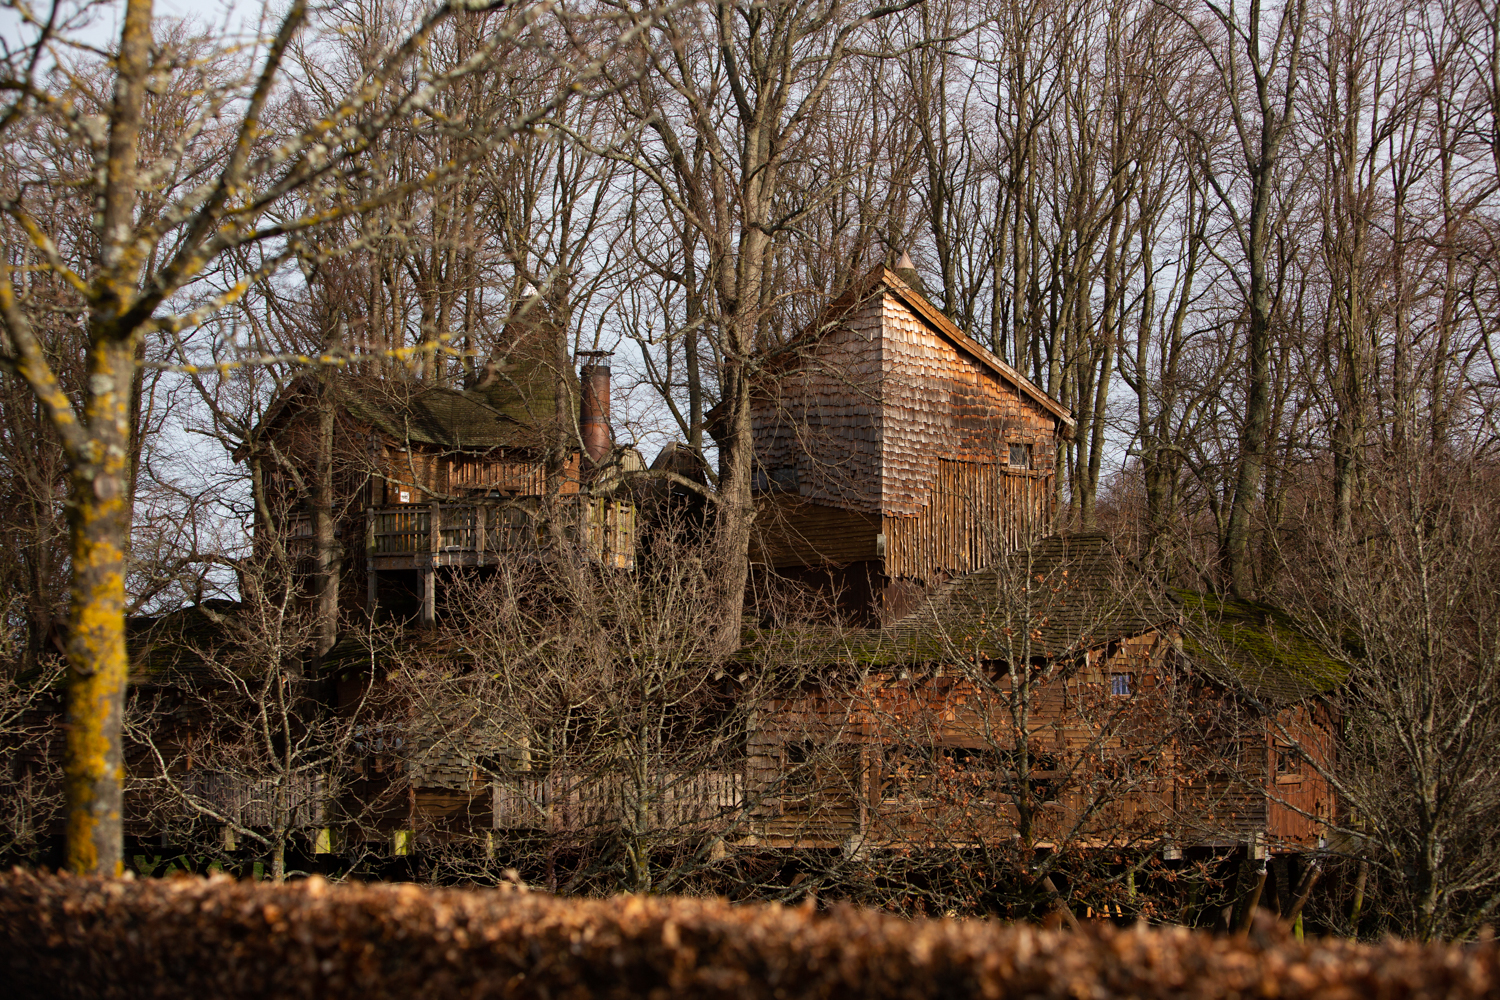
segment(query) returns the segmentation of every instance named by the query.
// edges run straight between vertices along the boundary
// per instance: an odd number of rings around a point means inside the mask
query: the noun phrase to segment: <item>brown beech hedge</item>
[[[332,885],[317,879],[278,886],[227,880],[106,881],[16,872],[0,875],[0,994],[11,997],[347,998],[362,1000],[501,997],[569,998],[1058,997],[1095,998],[1462,998],[1500,995],[1500,949],[1492,942],[1469,946],[1426,946],[1394,941],[1370,947],[1335,941],[1299,944],[1263,926],[1246,941],[1181,930],[1093,926],[1078,934],[982,921],[910,920],[849,908],[828,911],[681,898],[562,899],[511,888],[478,891],[434,890],[405,885]]]

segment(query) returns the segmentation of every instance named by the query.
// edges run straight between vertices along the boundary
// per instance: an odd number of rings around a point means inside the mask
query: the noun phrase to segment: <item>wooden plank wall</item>
[[[842,565],[876,558],[881,519],[877,514],[845,510],[806,501],[794,494],[774,493],[762,497],[759,503],[750,550],[752,562],[781,569],[798,566]]]
[[[494,491],[524,496],[545,495],[548,491],[545,463],[508,460],[491,456],[465,456],[447,458],[446,490],[456,494],[481,491]],[[580,476],[579,455],[570,455],[561,477],[559,492],[563,494],[574,494],[580,491]]]
[[[683,834],[721,829],[738,819],[744,796],[744,774],[731,770],[680,772],[654,771],[648,787],[639,787],[617,772],[579,773],[556,771],[544,774],[514,773],[492,782],[493,828],[505,830],[540,829],[555,833],[584,833],[618,825],[641,812],[651,830]]]
[[[1332,763],[1333,735],[1331,722],[1322,711],[1312,711],[1303,705],[1281,710],[1268,733],[1269,751],[1268,770],[1268,837],[1272,845],[1283,843],[1301,843],[1316,837],[1324,824],[1332,820],[1333,795],[1328,781],[1320,772]]]
[[[380,468],[382,488],[375,491],[373,502],[378,506],[395,504],[400,490],[407,489],[413,503],[423,503],[435,498],[454,498],[493,492],[519,496],[538,496],[548,494],[545,463],[519,460],[499,454],[473,455],[454,455],[418,446],[403,452],[389,446]],[[580,491],[579,456],[572,455],[562,472],[559,493],[571,495]]]
[[[748,801],[759,802],[755,833],[766,846],[840,846],[857,840],[870,848],[972,843],[1014,835],[1018,813],[1010,789],[1020,777],[1008,769],[1015,728],[1005,698],[1009,676],[997,678],[998,690],[963,674],[939,674],[918,681],[874,676],[840,694],[826,690],[768,705],[749,736]],[[1065,837],[1082,846],[1148,844],[1170,839],[1182,846],[1263,843],[1275,850],[1306,850],[1315,845],[1319,825],[1271,821],[1264,782],[1263,721],[1228,711],[1246,726],[1238,741],[1253,752],[1230,759],[1212,750],[1212,761],[1185,744],[1190,732],[1175,675],[1159,673],[1160,638],[1152,633],[1094,652],[1078,670],[1034,690],[1027,726],[1034,760],[1028,780],[1057,790],[1037,815],[1034,833],[1041,841]],[[1133,694],[1116,696],[1110,679],[1128,673]]]
[[[917,515],[883,517],[886,572],[891,576],[933,581],[943,576],[961,575],[991,565],[999,554],[1020,549],[1051,532],[1053,487],[1051,472],[1014,471],[993,462],[971,462],[937,459],[937,472],[927,506]]]

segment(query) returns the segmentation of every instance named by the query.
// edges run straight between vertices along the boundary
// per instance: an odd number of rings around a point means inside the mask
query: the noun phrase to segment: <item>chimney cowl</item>
[[[903,251],[902,256],[894,268],[894,272],[905,284],[924,298],[928,298],[927,290],[908,253]]]

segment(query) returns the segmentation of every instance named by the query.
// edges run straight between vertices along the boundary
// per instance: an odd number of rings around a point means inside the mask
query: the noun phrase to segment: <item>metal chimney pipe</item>
[[[581,392],[579,417],[581,434],[584,451],[591,465],[597,465],[609,454],[613,445],[610,421],[610,351],[579,351]]]

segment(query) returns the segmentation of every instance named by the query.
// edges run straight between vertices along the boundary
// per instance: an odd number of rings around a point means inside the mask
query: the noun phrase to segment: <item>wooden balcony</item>
[[[409,504],[375,508],[368,511],[366,545],[371,568],[377,571],[428,570],[442,566],[484,566],[515,558],[536,558],[557,543],[543,512],[543,497],[519,497],[460,503]],[[630,502],[575,496],[557,497],[553,517],[560,525],[562,538],[613,568],[628,569],[635,567],[636,510]]]

